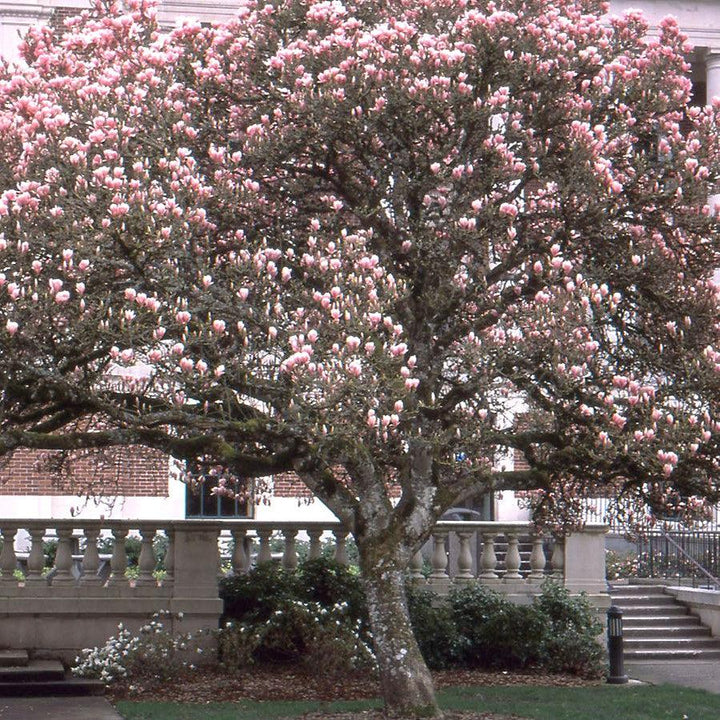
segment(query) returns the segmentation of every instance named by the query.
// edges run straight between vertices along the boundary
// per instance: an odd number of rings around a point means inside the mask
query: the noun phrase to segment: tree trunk
[[[388,714],[397,717],[441,717],[435,694],[432,678],[418,647],[410,622],[405,591],[405,564],[383,553],[365,551],[360,547],[360,558],[361,574],[366,595],[380,678],[381,692]]]

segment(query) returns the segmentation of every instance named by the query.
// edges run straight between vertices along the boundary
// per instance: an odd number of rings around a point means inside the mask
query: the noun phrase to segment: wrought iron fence
[[[638,577],[677,579],[685,582],[690,581],[694,587],[703,586],[720,588],[720,530],[687,530],[675,529],[668,531],[659,529],[650,531],[637,539],[638,567]]]

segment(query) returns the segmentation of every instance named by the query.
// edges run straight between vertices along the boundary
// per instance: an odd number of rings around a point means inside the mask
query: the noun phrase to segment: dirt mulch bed
[[[185,672],[170,683],[137,682],[115,684],[107,690],[111,700],[151,700],[186,703],[232,702],[242,700],[304,700],[325,702],[374,698],[379,696],[377,679],[370,673],[362,673],[330,676],[306,667],[285,667],[254,665],[242,673],[230,674],[215,668],[202,668]],[[494,672],[475,670],[448,670],[433,673],[437,688],[468,685],[487,686],[533,685],[538,686],[585,686],[599,684],[599,681],[586,680],[572,676],[525,673]],[[380,709],[358,712],[333,714],[314,712],[303,715],[308,720],[385,720],[386,716]],[[467,712],[445,712],[445,720],[515,720],[518,716]]]

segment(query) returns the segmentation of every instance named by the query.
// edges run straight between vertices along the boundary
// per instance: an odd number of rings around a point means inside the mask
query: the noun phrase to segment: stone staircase
[[[103,682],[96,680],[88,680],[69,676],[61,662],[54,660],[31,659],[26,651],[8,650],[0,650],[0,697],[16,697],[99,695],[104,694],[105,686]]]
[[[610,585],[611,602],[623,611],[624,656],[625,662],[664,660],[720,660],[720,638],[712,637],[708,628],[702,624],[697,616],[690,614],[686,606],[664,592],[663,586],[645,585]]]

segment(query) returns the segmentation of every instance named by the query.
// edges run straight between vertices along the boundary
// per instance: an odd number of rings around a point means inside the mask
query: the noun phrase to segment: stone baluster
[[[498,564],[495,548],[495,543],[496,533],[483,533],[482,536],[483,541],[480,562],[480,569],[479,578],[486,580],[493,580],[499,578],[495,570]]]
[[[532,535],[532,549],[530,559],[530,573],[527,579],[531,582],[535,582],[543,580],[545,576],[546,558],[544,550],[543,539],[542,534],[538,532]]]
[[[93,524],[84,526],[85,548],[81,565],[82,573],[80,580],[80,585],[101,585],[103,581],[99,574],[100,566],[100,558],[97,545],[101,526]]]
[[[335,551],[334,558],[337,563],[344,565],[349,565],[349,560],[346,546],[347,532],[340,530],[334,530],[333,534],[335,538]]]
[[[316,560],[320,558],[322,554],[322,548],[320,539],[322,535],[322,530],[316,529],[308,529],[307,533],[309,537],[309,541],[308,560]]]
[[[553,551],[551,558],[552,577],[561,581],[564,579],[565,560],[564,549],[564,539],[560,537],[556,537],[555,539]]]
[[[446,540],[448,536],[448,530],[443,530],[435,529],[432,534],[433,544],[433,552],[431,558],[431,563],[432,569],[430,577],[436,579],[446,579],[448,576],[447,572],[448,560],[446,549]]]
[[[141,526],[139,530],[141,538],[141,548],[138,560],[138,576],[136,582],[136,586],[149,586],[156,585],[156,581],[153,575],[156,563],[154,555],[153,544],[156,532],[155,527],[145,526]]]
[[[174,583],[175,557],[175,536],[174,529],[171,527],[164,530],[167,538],[167,548],[164,559],[165,572],[165,576],[162,581],[163,587],[172,587]]]
[[[260,545],[257,560],[257,565],[268,563],[272,561],[272,555],[270,543],[270,539],[272,534],[272,528],[263,527],[256,530],[260,541]]]
[[[505,572],[503,578],[504,581],[517,581],[523,579],[520,572],[521,560],[519,549],[519,541],[518,534],[514,532],[506,532],[507,548],[505,560]]]
[[[409,578],[414,581],[420,581],[424,579],[422,572],[423,566],[423,557],[422,553],[419,549],[412,557],[408,565],[409,573]]]
[[[247,533],[246,528],[233,528],[231,531],[233,542],[233,550],[231,558],[231,565],[233,574],[238,575],[246,573],[249,567],[249,560],[245,548]]]
[[[112,529],[113,540],[112,553],[110,563],[111,573],[108,582],[108,586],[127,586],[127,581],[125,575],[127,568],[127,558],[125,546],[125,540],[128,534],[128,528],[117,527]]]
[[[17,568],[17,560],[14,547],[15,538],[17,531],[17,527],[7,526],[1,528],[3,543],[0,555],[0,570],[2,574],[0,577],[0,582],[10,584],[17,585],[17,580],[13,574]]]
[[[457,574],[454,581],[461,582],[467,582],[474,579],[473,572],[473,562],[471,548],[471,538],[474,536],[472,531],[459,531],[457,533],[459,544],[459,548],[457,562]]]
[[[292,571],[297,568],[298,562],[298,558],[296,548],[296,540],[297,530],[293,529],[283,529],[284,545],[284,550],[282,560],[282,564],[285,569]]]
[[[72,549],[73,541],[73,531],[71,527],[57,528],[58,541],[54,567],[55,571],[52,580],[53,586],[70,585],[75,585],[75,578],[72,571],[73,567]]]
[[[27,568],[26,585],[47,585],[47,580],[43,577],[44,563],[44,553],[43,542],[45,531],[45,527],[35,527],[28,530],[31,540],[31,547],[27,563]]]

